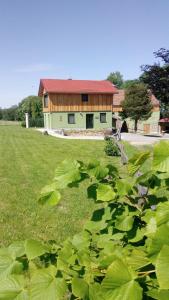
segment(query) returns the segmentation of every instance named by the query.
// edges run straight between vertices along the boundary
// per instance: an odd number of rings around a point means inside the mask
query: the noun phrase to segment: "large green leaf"
[[[76,182],[77,182],[81,179],[80,170],[79,172],[80,167],[80,164],[75,160],[64,160],[57,168],[55,171],[55,177],[56,183],[58,188],[64,188],[69,184]]]
[[[150,260],[147,257],[146,253],[142,250],[135,248],[134,247],[133,251],[130,251],[130,256],[129,254],[126,258],[126,260],[128,264],[129,265],[135,270],[137,270],[146,266],[150,264]]]
[[[120,196],[128,195],[132,189],[134,184],[135,180],[134,180],[130,177],[125,179],[120,179],[116,180],[116,186],[119,197]]]
[[[157,258],[156,264],[157,280],[158,278],[159,285],[161,289],[169,289],[169,247],[168,245],[164,245],[161,250]]]
[[[162,172],[169,172],[169,141],[161,141],[161,142],[155,145],[154,147],[153,164],[153,169]]]
[[[34,240],[26,240],[25,243],[25,252],[29,260],[31,260],[37,257],[42,255],[47,251],[47,247],[42,244],[41,242]]]
[[[15,256],[14,258],[9,252],[8,249],[1,249],[0,252],[0,280],[5,277],[6,277],[10,274],[17,274],[22,272],[23,266],[19,261],[15,260]]]
[[[20,275],[12,275],[0,281],[0,300],[29,300],[28,292],[24,286],[26,285],[26,283],[24,277]]]
[[[89,231],[92,232],[98,232],[106,228],[108,225],[105,221],[106,220],[102,220],[100,221],[89,221],[86,223],[84,228]]]
[[[66,292],[66,284],[64,279],[62,278],[56,278],[55,276],[57,271],[55,267],[51,265],[50,267],[46,269],[42,269],[35,272],[31,280],[30,289],[30,299],[33,300],[61,300],[65,294]]]
[[[156,218],[155,216],[157,224],[159,226],[161,225],[169,222],[169,202],[165,202],[163,203],[159,203],[156,210]]]
[[[128,266],[121,261],[121,260],[117,259],[112,263],[108,269],[105,277],[102,282],[102,286],[104,291],[105,299],[108,300],[141,300],[142,298],[142,290],[138,283],[135,281],[136,275]]]
[[[130,175],[134,175],[140,168],[144,163],[150,156],[150,151],[146,151],[144,152],[139,153],[141,152],[139,152],[132,157],[128,162],[128,170]]]
[[[132,229],[134,221],[134,217],[129,215],[130,216],[126,216],[122,215],[118,217],[117,218],[115,224],[115,226],[118,230],[123,231],[130,231]]]
[[[92,300],[107,300],[107,298],[105,298],[104,291],[103,293],[102,288],[100,284],[96,283],[92,284],[90,284],[89,287],[89,299]]]
[[[14,242],[11,244],[10,245],[8,248],[9,251],[13,257],[20,257],[24,255],[25,253],[25,244],[24,246],[25,242],[23,241],[18,241]]]
[[[116,195],[111,186],[109,185],[103,184],[99,184],[97,190],[97,200],[104,201],[110,201],[114,199]]]
[[[88,285],[83,279],[79,278],[73,278],[72,283],[72,289],[73,295],[79,298],[84,300],[88,300],[89,292],[89,287]]]
[[[148,247],[147,248],[149,255],[150,256],[152,261],[156,260],[156,258],[158,254],[164,245],[168,245],[169,247],[169,224],[167,223],[158,227],[157,230],[153,236],[154,237],[148,238],[147,243]]]
[[[94,162],[89,163],[87,170],[88,175],[91,177],[95,177],[97,179],[101,179],[105,178],[108,174],[109,170],[107,167],[104,167],[100,165],[100,162],[96,161],[92,161]]]
[[[56,190],[56,184],[52,184],[50,185],[49,185],[43,188],[40,195],[39,199],[39,203],[42,205],[48,205],[52,206],[57,205],[61,198],[61,196],[60,192]]]
[[[153,289],[147,292],[148,297],[149,295],[152,299],[163,300],[168,300],[169,298],[169,290],[161,290]]]
[[[90,243],[90,235],[87,231],[83,231],[78,234],[74,235],[73,239],[72,240],[72,245],[78,249],[78,250],[88,248]]]

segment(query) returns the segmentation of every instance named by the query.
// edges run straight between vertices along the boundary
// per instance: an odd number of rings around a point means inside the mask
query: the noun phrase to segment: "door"
[[[93,114],[86,114],[86,129],[92,129],[93,127]]]
[[[150,124],[144,124],[144,133],[146,134],[150,133]]]

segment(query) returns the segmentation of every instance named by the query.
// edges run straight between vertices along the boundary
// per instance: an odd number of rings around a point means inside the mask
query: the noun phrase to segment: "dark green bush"
[[[110,141],[111,139],[111,137],[106,135],[104,138],[105,141]]]
[[[44,126],[44,119],[42,118],[35,118],[37,119],[30,118],[29,121],[29,127],[34,127],[43,128]],[[21,124],[22,127],[26,127],[26,122],[24,121],[22,121]]]
[[[29,121],[29,126],[32,127],[41,127],[39,128],[44,127],[44,119],[42,118],[35,118],[37,119],[30,118]]]
[[[108,139],[107,138],[106,143],[105,149],[104,149],[107,156],[120,156],[120,151],[115,141],[113,140],[115,139]]]
[[[22,127],[26,127],[26,122],[24,121],[22,121],[21,124]]]

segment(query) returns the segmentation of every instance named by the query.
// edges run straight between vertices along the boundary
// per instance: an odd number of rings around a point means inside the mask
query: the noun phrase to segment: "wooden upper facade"
[[[43,103],[43,112],[83,112],[102,111],[111,111],[112,109],[113,96],[112,95],[108,95],[100,94],[102,95],[92,94],[48,94],[48,104],[46,108],[44,105],[44,100]],[[83,102],[82,97],[83,95],[88,96],[88,100]]]
[[[43,102],[43,112],[81,112],[108,111],[112,111],[113,96],[117,91],[115,87],[108,81],[99,81],[77,80],[41,80],[39,90],[39,96],[42,96]]]

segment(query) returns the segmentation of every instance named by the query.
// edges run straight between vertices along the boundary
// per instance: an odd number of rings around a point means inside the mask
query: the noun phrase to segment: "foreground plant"
[[[79,299],[88,300],[131,300],[152,299],[169,300],[169,169],[169,142],[162,142],[154,147],[153,153],[147,152],[139,153],[132,158],[125,167],[125,171],[123,177],[114,166],[110,165],[104,167],[97,161],[93,161],[88,164],[76,161],[64,161],[56,170],[53,183],[42,190],[39,201],[43,205],[55,205],[60,202],[62,189],[80,184],[83,180],[87,180],[90,184],[88,188],[88,197],[93,198],[96,203],[96,209],[93,214],[92,219],[85,224],[84,230],[59,246],[53,241],[44,245],[38,241],[30,240],[14,243],[7,248],[0,250],[0,299],[7,300],[11,299],[24,300],[28,299],[37,300]],[[141,169],[147,164],[149,169],[145,172]]]

